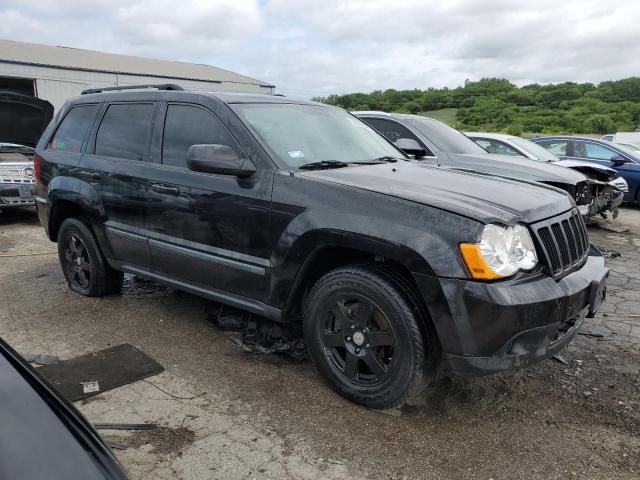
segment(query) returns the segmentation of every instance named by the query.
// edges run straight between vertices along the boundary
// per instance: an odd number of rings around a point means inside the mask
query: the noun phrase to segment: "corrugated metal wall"
[[[0,61],[0,76],[34,79],[36,83],[37,96],[51,102],[57,111],[69,97],[79,95],[82,89],[143,84],[177,83],[187,90],[216,91],[224,90],[266,94],[273,94],[273,88],[243,83],[223,82],[219,83],[203,81],[184,80],[168,77],[149,77],[143,76],[64,69],[9,63]]]

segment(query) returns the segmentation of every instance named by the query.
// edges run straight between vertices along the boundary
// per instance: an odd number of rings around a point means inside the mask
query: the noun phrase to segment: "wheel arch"
[[[284,321],[295,321],[301,317],[301,307],[307,294],[314,284],[325,274],[338,267],[351,264],[371,264],[383,269],[392,270],[403,277],[415,290],[419,298],[423,299],[412,273],[419,273],[432,276],[433,270],[426,260],[416,252],[405,246],[367,236],[344,232],[322,230],[308,233],[298,239],[290,249],[285,259],[272,269],[271,294],[272,304],[282,306]]]
[[[48,198],[50,205],[50,210],[48,222],[48,231],[50,240],[57,241],[60,226],[65,219],[72,217],[85,217],[91,224],[92,229],[95,234],[95,220],[100,217],[101,211],[99,197],[93,186],[86,182],[76,178],[68,177],[55,177],[51,182],[49,186]]]

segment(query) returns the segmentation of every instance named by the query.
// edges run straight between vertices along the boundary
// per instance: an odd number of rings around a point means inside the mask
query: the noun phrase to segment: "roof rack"
[[[80,95],[99,93],[111,91],[116,91],[138,89],[148,89],[181,91],[184,90],[182,87],[176,84],[144,84],[140,85],[122,86],[114,87],[110,87],[90,89],[83,90]]]

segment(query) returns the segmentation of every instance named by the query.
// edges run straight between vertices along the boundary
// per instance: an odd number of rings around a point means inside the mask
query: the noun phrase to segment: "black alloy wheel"
[[[396,339],[390,323],[383,311],[370,299],[362,295],[353,293],[337,295],[333,307],[327,313],[321,342],[331,366],[348,381],[370,386],[382,383],[392,374],[394,365],[394,349],[396,345]]]
[[[73,291],[86,296],[103,296],[119,292],[122,286],[123,278],[123,273],[115,270],[108,264],[86,219],[68,218],[61,223],[57,239],[58,245],[58,253],[60,264],[68,284]]]
[[[331,271],[318,280],[307,296],[303,321],[304,338],[308,353],[319,375],[338,393],[351,400],[371,408],[390,408],[399,406],[422,389],[439,361],[437,341],[424,310],[417,302],[417,297],[410,292],[405,281],[383,267],[372,265],[349,265]]]
[[[89,287],[91,280],[91,263],[86,246],[78,236],[74,234],[68,237],[64,251],[65,266],[67,273],[67,278],[71,279],[72,284],[79,289],[85,290]]]

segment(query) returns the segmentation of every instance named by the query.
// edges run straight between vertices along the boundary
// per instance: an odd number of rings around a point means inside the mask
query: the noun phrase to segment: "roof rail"
[[[117,91],[137,89],[146,89],[167,90],[180,91],[184,90],[182,87],[176,84],[144,84],[140,85],[134,85],[126,86],[110,87],[90,89],[86,89],[81,92],[81,95],[99,93],[111,91]]]

